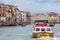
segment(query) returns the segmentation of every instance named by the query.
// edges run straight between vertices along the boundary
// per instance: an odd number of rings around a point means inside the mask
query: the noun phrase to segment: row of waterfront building
[[[30,17],[31,16],[30,12],[25,11],[21,11],[16,7],[18,6],[11,5],[0,3],[0,25],[13,25],[25,23],[30,23],[31,22]]]
[[[58,22],[56,23],[60,22],[60,14],[58,14],[54,12],[50,12],[47,14],[37,13],[33,15],[31,15],[31,13],[27,11],[22,11],[17,8],[17,6],[11,5],[0,3],[0,25],[15,25],[26,24],[30,24],[36,19],[42,19],[42,20],[46,19],[50,22]]]
[[[49,23],[60,23],[60,14],[54,12],[50,12],[46,14],[39,13],[32,15],[32,22],[33,22],[37,19],[44,20],[48,20]]]

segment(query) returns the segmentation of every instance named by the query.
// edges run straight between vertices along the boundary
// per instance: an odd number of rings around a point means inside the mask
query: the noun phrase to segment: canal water
[[[6,26],[2,27],[4,26],[0,27],[0,40],[39,40],[41,39],[33,38],[32,37],[32,31],[33,25],[28,25],[24,26],[23,27],[21,26]],[[60,38],[60,24],[56,24],[53,28],[52,26],[52,29],[55,34],[54,38]],[[51,40],[53,40],[52,38]],[[48,39],[47,38],[47,40],[48,40]]]

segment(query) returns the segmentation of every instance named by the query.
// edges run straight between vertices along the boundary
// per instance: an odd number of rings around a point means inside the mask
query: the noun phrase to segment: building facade
[[[30,24],[31,22],[31,17],[30,19],[31,15],[30,12],[22,11],[21,10],[22,19],[22,23],[25,23]]]
[[[60,13],[58,16],[58,21],[60,24]]]
[[[22,16],[20,11],[19,10],[18,8],[17,10],[17,23],[18,25],[22,24]]]
[[[49,12],[48,15],[48,21],[51,22],[56,23],[58,21],[57,17],[58,19],[58,14],[54,12]]]
[[[15,6],[6,4],[0,3],[0,25],[15,25],[16,24],[16,20],[17,16],[16,18],[17,14],[16,16],[17,12],[17,9],[19,9]]]

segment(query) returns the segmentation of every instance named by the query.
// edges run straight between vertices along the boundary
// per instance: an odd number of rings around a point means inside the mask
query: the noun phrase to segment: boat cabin
[[[52,31],[51,27],[35,27],[34,30],[36,32],[52,32]]]
[[[47,26],[48,20],[35,20],[34,24],[36,25],[34,26]]]
[[[32,33],[33,33],[33,38],[37,38],[46,37],[53,37],[53,33],[51,27],[35,27]]]
[[[52,27],[56,24],[52,23],[48,23],[48,20],[35,20],[34,24],[36,25],[34,26],[43,26],[41,27],[45,26],[49,26]]]

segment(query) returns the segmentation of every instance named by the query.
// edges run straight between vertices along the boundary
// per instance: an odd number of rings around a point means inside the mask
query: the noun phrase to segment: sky
[[[28,11],[32,13],[30,14],[40,13],[44,13],[45,14],[49,12],[53,12],[60,13],[60,0],[0,0],[1,3],[9,4],[12,5],[10,4],[17,6],[18,6],[19,10],[26,11]]]

